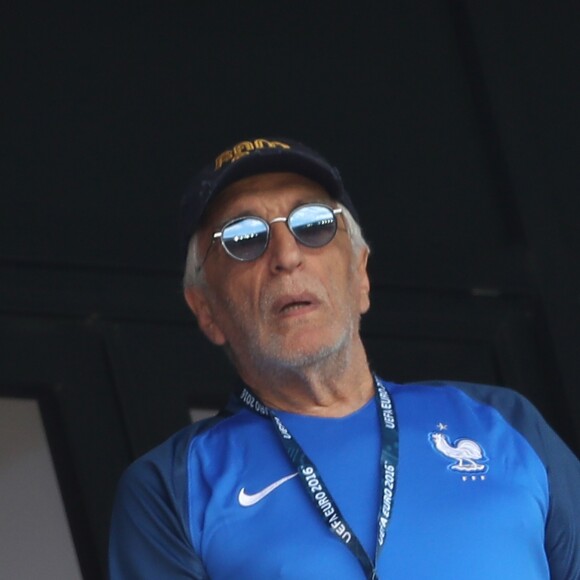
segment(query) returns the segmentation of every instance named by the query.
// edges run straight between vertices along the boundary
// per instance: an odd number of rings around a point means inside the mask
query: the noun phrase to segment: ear
[[[369,295],[370,289],[370,280],[367,271],[367,267],[369,252],[367,248],[364,248],[360,254],[358,260],[357,269],[356,269],[359,288],[359,309],[361,314],[366,313],[370,307],[370,299]]]
[[[199,327],[206,337],[213,343],[219,346],[225,345],[227,341],[225,336],[217,324],[215,320],[211,306],[203,289],[192,285],[184,290],[184,297],[190,309],[196,317]]]

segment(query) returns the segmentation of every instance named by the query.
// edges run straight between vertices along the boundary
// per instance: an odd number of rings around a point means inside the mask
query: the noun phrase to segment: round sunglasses
[[[276,217],[269,222],[258,216],[242,216],[227,222],[220,230],[213,233],[212,240],[200,267],[204,264],[214,242],[219,239],[223,248],[229,256],[238,261],[250,261],[258,259],[266,250],[269,245],[271,224],[280,222],[284,222],[297,241],[302,245],[313,248],[321,247],[329,243],[335,236],[337,229],[337,220],[336,216],[342,212],[341,208],[335,209],[321,203],[310,203],[299,206],[292,210],[287,217]]]

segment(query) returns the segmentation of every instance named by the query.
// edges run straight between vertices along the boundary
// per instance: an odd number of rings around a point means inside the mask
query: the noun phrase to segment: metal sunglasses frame
[[[343,213],[342,208],[334,208],[322,203],[308,203],[295,207],[285,218],[284,216],[276,217],[269,221],[259,216],[248,215],[237,217],[227,222],[217,231],[212,234],[212,239],[201,264],[197,271],[201,270],[207,259],[210,251],[215,241],[219,239],[222,246],[228,256],[237,261],[246,262],[254,261],[262,256],[267,249],[270,241],[271,225],[275,223],[286,223],[289,230],[297,241],[302,245],[309,247],[323,247],[332,241],[336,235],[337,227],[337,223],[336,216]],[[330,211],[334,219],[335,229],[331,238],[326,242],[320,246],[307,244],[297,236],[288,223],[293,214],[302,209],[313,206],[322,207]],[[245,219],[253,219],[262,222],[266,227],[267,238],[263,249],[259,255],[251,258],[242,258],[231,253],[223,241],[223,234],[224,230],[233,224],[241,221]]]

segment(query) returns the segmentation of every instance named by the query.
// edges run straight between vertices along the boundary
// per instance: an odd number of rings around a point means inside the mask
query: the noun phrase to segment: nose
[[[270,263],[270,268],[273,273],[290,272],[301,266],[303,257],[302,247],[290,231],[285,223],[272,223],[271,227],[270,240],[268,251]]]

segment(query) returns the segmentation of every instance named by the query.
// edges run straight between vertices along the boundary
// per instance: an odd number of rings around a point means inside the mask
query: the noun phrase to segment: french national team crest
[[[448,469],[455,472],[461,473],[463,481],[472,480],[484,480],[488,469],[486,463],[488,460],[481,445],[472,439],[464,438],[459,438],[452,442],[444,432],[448,426],[441,423],[437,425],[438,431],[429,433],[429,441],[435,450],[452,461],[448,465]]]

